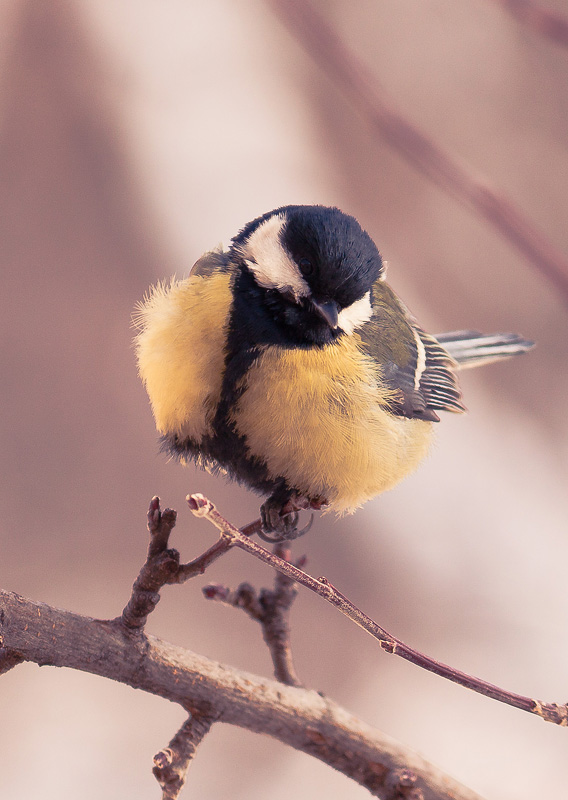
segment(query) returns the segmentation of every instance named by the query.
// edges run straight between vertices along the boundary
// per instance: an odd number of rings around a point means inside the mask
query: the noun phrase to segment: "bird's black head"
[[[371,317],[371,287],[383,272],[382,259],[373,241],[354,218],[334,208],[319,206],[287,206],[272,211],[248,224],[233,241],[232,256],[242,271],[234,291],[245,293],[252,316],[256,316],[255,305],[261,304],[261,319],[268,328],[275,326],[284,340],[307,345],[323,345],[343,334],[350,334]]]

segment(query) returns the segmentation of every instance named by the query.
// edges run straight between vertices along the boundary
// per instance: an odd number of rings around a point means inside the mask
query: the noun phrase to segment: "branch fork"
[[[196,576],[204,573],[206,569],[233,546],[234,542],[228,536],[221,539],[197,558],[187,563],[180,563],[180,555],[178,551],[168,547],[170,534],[175,526],[177,518],[177,512],[168,508],[162,511],[158,496],[151,499],[147,516],[150,539],[146,561],[134,583],[130,599],[122,612],[121,623],[129,630],[142,631],[149,615],[160,600],[159,590],[166,584],[180,584]],[[260,530],[260,519],[237,532],[242,536],[249,536]]]

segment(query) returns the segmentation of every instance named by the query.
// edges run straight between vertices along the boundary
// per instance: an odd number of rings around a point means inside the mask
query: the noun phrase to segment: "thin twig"
[[[179,554],[176,550],[168,549],[169,537],[176,523],[176,512],[171,509],[160,510],[159,497],[153,497],[150,503],[147,517],[150,540],[146,561],[133,585],[131,596],[122,613],[121,620],[123,625],[130,630],[143,630],[149,614],[153,611],[160,599],[159,591],[179,569]]]
[[[473,172],[471,168],[447,153],[401,114],[392,100],[358,56],[345,45],[339,35],[323,15],[317,12],[307,0],[266,0],[295,37],[331,79],[339,85],[379,134],[410,163],[448,193],[491,223],[502,235],[519,249],[557,288],[564,300],[568,303],[568,259],[550,243],[544,234],[503,194],[492,187],[488,179]]]
[[[262,623],[263,636],[272,656],[275,677],[284,683],[294,686],[301,686],[293,661],[290,637],[289,615],[291,607],[297,595],[297,588],[294,580],[281,572],[276,572],[274,590],[261,590],[260,601],[264,611]],[[275,545],[274,554],[289,564],[291,556],[291,548],[283,542]],[[299,568],[305,564],[305,557],[294,564]]]
[[[231,545],[221,538],[217,543],[210,548],[197,558],[189,563],[180,565],[176,575],[169,579],[169,583],[181,583],[194,576],[203,574],[210,565],[230,549]],[[261,519],[258,519],[240,529],[242,535],[249,537],[260,532],[262,529]]]
[[[185,564],[180,564],[180,556],[177,550],[168,548],[170,535],[176,523],[176,512],[171,509],[161,510],[158,496],[151,499],[147,516],[150,539],[146,561],[133,585],[131,596],[122,613],[120,620],[127,629],[140,631],[144,628],[149,614],[153,611],[160,599],[159,590],[165,585],[182,583],[193,577],[201,574],[215,561],[230,549],[232,545],[226,540],[222,539],[194,560]],[[259,532],[261,525],[260,519],[242,528],[242,535],[249,536]]]
[[[216,717],[212,715],[192,713],[169,743],[167,747],[158,752],[154,757],[153,773],[162,789],[162,800],[176,800],[185,783],[189,766],[195,755],[197,748],[209,730]]]
[[[306,573],[302,570],[271,553],[256,542],[242,536],[238,529],[221,516],[212,503],[200,493],[187,497],[189,507],[196,516],[206,518],[235,546],[241,548],[285,575],[310,589],[336,607],[346,616],[378,640],[384,651],[401,657],[416,665],[458,684],[491,698],[536,715],[547,721],[563,726],[568,726],[568,704],[549,704],[508,691],[442,663],[410,647],[389,633],[359,609],[324,577],[316,579]]]
[[[285,684],[292,686],[302,686],[294,666],[290,641],[289,612],[298,591],[294,580],[280,572],[276,572],[274,590],[262,589],[259,594],[249,583],[243,583],[234,591],[220,585],[207,585],[203,590],[205,597],[243,610],[262,627],[263,637],[268,647],[273,662],[275,678]],[[289,563],[291,552],[289,546],[283,542],[275,545],[275,554]],[[305,557],[295,563],[299,568],[305,564]]]
[[[545,36],[561,46],[568,47],[568,20],[565,15],[536,4],[529,0],[492,0],[497,4],[513,15],[517,20],[535,32]]]

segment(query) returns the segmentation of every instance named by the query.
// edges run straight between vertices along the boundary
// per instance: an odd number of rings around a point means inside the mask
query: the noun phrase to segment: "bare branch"
[[[212,716],[201,716],[195,713],[190,715],[168,745],[154,756],[154,764],[153,773],[162,789],[162,800],[176,800],[186,781],[187,771],[199,745],[216,719]]]
[[[9,671],[16,666],[24,662],[25,660],[20,654],[6,648],[0,646],[0,675],[1,675]]]
[[[274,590],[262,589],[259,595],[249,583],[243,583],[234,591],[219,585],[209,585],[203,588],[203,592],[206,598],[222,602],[233,607],[242,609],[253,619],[261,624],[264,639],[268,647],[273,661],[275,678],[285,684],[292,686],[301,686],[293,662],[290,640],[289,615],[291,606],[297,594],[296,582],[288,576],[276,571]],[[286,561],[290,560],[291,549],[284,543],[278,543],[275,547],[275,554]],[[305,564],[305,557],[295,563],[298,568]]]
[[[386,793],[383,800],[424,800],[423,794],[418,785],[418,776],[410,770],[404,769],[392,771],[386,783]]]
[[[238,529],[221,516],[212,503],[200,494],[195,494],[188,497],[188,504],[195,516],[207,518],[233,545],[245,550],[293,580],[305,586],[335,606],[346,616],[378,640],[383,650],[388,653],[400,656],[414,664],[449,680],[486,696],[520,709],[539,716],[546,721],[563,726],[568,726],[568,704],[546,703],[508,691],[442,663],[410,647],[389,633],[359,609],[324,577],[316,579],[270,552],[257,543],[241,535]]]
[[[511,14],[520,22],[533,31],[545,36],[561,46],[568,47],[568,19],[560,13],[536,4],[530,0],[492,0]]]
[[[291,32],[331,79],[339,85],[379,134],[410,163],[448,193],[489,222],[556,286],[564,300],[568,303],[568,259],[550,243],[544,234],[503,194],[491,186],[490,181],[448,154],[400,113],[391,99],[357,55],[348,49],[326,18],[315,10],[307,0],[266,0]]]
[[[369,726],[317,692],[289,686],[224,666],[142,632],[134,636],[118,621],[100,621],[27,600],[13,593],[0,591],[0,640],[5,648],[20,653],[24,659],[42,665],[63,666],[103,676],[168,699],[204,718],[211,718],[271,736],[332,766],[368,789],[372,795],[383,798],[401,797],[390,788],[405,782],[404,775],[415,775],[414,789],[422,793],[424,800],[481,800],[478,796],[384,734]]]

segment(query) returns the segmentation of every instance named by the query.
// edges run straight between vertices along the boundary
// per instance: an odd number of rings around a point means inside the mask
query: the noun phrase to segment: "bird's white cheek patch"
[[[338,316],[338,325],[347,335],[352,334],[355,329],[361,326],[371,318],[372,314],[372,308],[370,298],[370,292],[367,292],[361,299],[355,302],[341,311]]]
[[[242,254],[249,268],[253,273],[258,284],[266,288],[282,290],[290,289],[297,298],[310,295],[310,290],[294,261],[282,246],[280,235],[285,222],[282,216],[276,215],[271,217],[259,226],[251,235],[242,248]]]

